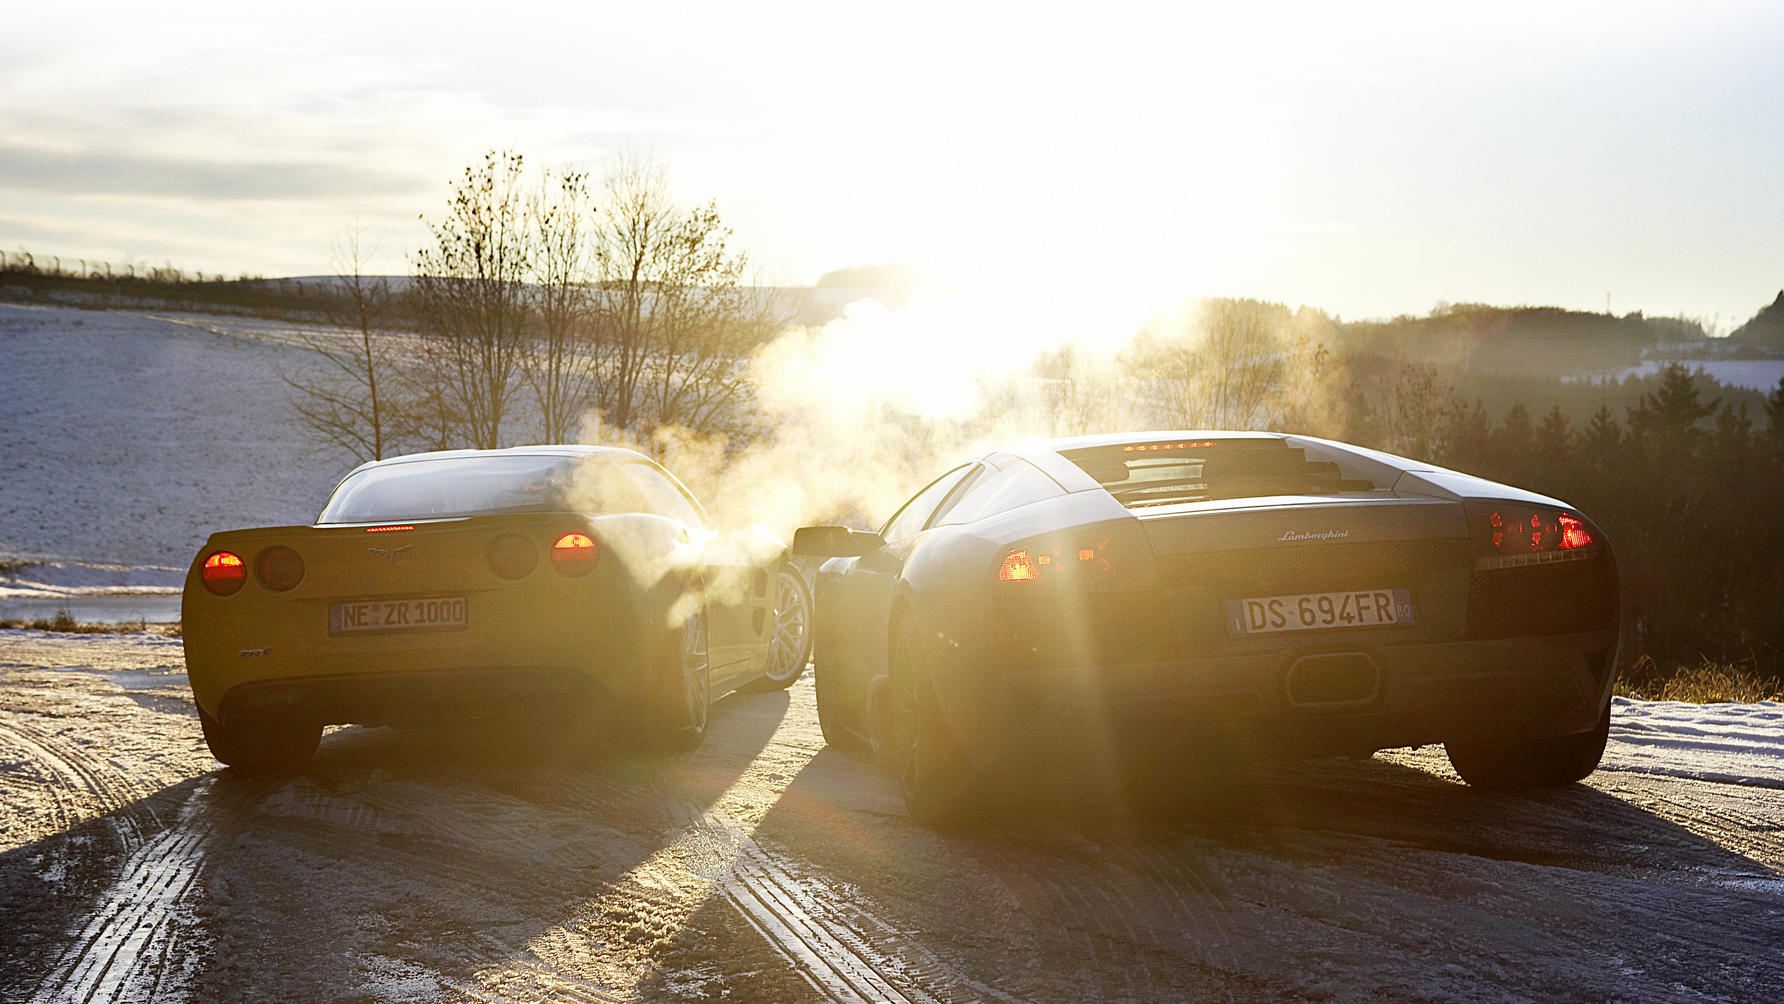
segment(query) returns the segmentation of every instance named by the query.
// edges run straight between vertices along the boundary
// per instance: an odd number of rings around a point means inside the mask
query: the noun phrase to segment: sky
[[[1425,313],[1440,302],[1531,304],[1693,317],[1726,332],[1784,289],[1784,5],[1759,3],[1233,4],[760,4],[404,5],[365,1],[290,5],[37,5],[7,14],[0,38],[0,249],[228,274],[325,274],[344,233],[357,224],[377,271],[403,272],[445,204],[450,180],[490,148],[514,148],[532,165],[606,171],[623,154],[657,160],[684,202],[714,200],[767,281],[803,285],[838,267],[915,260],[959,283],[1007,291],[1080,289],[1087,300],[1138,306],[1188,296],[1243,296],[1317,307],[1349,319]]]

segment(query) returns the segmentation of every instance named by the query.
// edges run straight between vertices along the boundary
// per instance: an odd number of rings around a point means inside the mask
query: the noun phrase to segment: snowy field
[[[374,1002],[710,1001],[1154,1001],[1567,1000],[1776,1002],[1784,991],[1784,706],[1616,702],[1605,766],[1580,786],[1523,796],[1462,786],[1437,747],[1251,769],[1237,798],[1199,807],[1177,822],[1123,825],[1073,790],[1041,816],[995,818],[980,830],[945,835],[913,826],[884,770],[822,743],[809,676],[789,692],[731,696],[714,706],[710,738],[693,754],[653,758],[560,746],[543,733],[334,729],[303,773],[246,779],[207,756],[189,700],[178,641],[149,635],[79,636],[0,630],[0,1000],[111,1002],[298,1000]]]
[[[0,605],[9,597],[87,597],[96,593],[178,591],[187,564],[211,531],[238,526],[310,522],[334,483],[353,463],[345,454],[317,452],[293,417],[281,373],[302,374],[315,362],[294,341],[302,326],[247,318],[148,314],[0,305],[0,561],[25,563],[11,579],[0,578]]]
[[[1737,360],[1717,359],[1698,360],[1686,359],[1679,362],[1688,370],[1695,371],[1700,369],[1724,385],[1766,392],[1774,391],[1784,377],[1784,359]],[[1652,375],[1669,363],[1661,360],[1650,360],[1640,365],[1608,375],[1619,381],[1635,377]]]

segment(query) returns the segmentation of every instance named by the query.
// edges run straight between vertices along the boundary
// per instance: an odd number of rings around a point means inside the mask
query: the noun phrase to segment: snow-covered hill
[[[164,315],[0,305],[0,561],[22,564],[11,579],[0,579],[0,596],[176,589],[192,556],[210,531],[244,525],[309,522],[352,459],[336,451],[318,452],[293,417],[281,373],[302,373],[315,363],[293,340],[303,329],[297,325],[246,318]]]

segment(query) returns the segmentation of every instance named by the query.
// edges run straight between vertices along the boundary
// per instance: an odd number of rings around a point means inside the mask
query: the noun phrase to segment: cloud
[[[319,198],[362,198],[415,193],[429,188],[428,181],[411,174],[320,162],[286,161],[261,162],[206,160],[117,153],[52,151],[0,142],[0,188],[75,195],[96,195],[217,200],[299,200]]]

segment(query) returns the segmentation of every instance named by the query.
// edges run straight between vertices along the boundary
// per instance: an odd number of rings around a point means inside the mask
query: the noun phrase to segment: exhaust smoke
[[[676,559],[683,567],[645,569],[647,575],[686,574],[697,563],[735,568],[772,563],[798,526],[821,522],[875,528],[928,480],[983,449],[1021,439],[1158,427],[1261,427],[1287,416],[1304,425],[1323,406],[1311,386],[1324,352],[1306,325],[1281,324],[1287,309],[1248,301],[1194,302],[1125,317],[1105,303],[1073,310],[1058,293],[994,298],[920,294],[895,310],[874,300],[858,300],[827,325],[786,329],[743,363],[759,438],[740,441],[672,426],[657,428],[645,442],[605,425],[597,412],[584,416],[579,441],[627,446],[655,458],[684,482],[708,509],[712,531]],[[714,602],[740,600],[752,577],[739,574],[704,583],[705,595]]]

